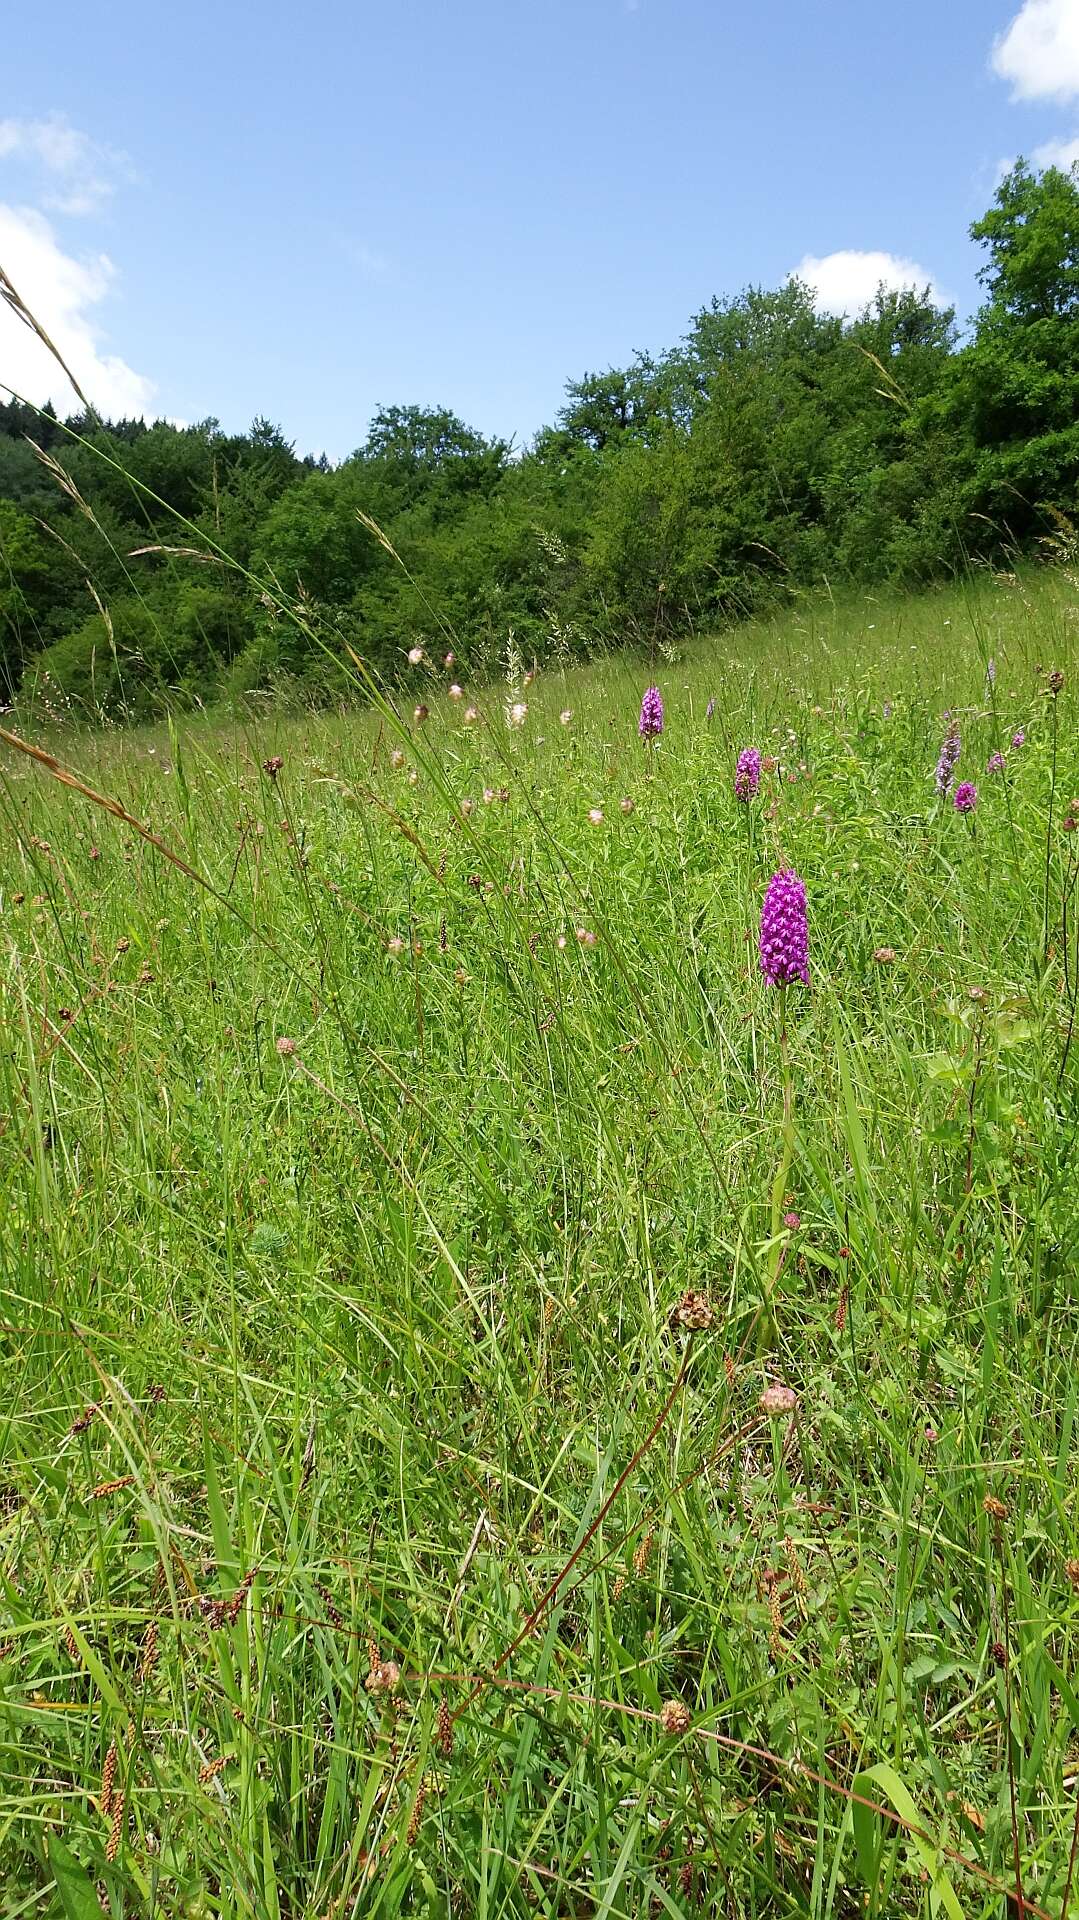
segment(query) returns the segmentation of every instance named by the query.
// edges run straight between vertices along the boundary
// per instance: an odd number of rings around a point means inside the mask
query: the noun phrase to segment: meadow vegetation
[[[113,1916],[578,1915],[1063,1916],[1073,1880],[1079,1763],[1077,1258],[1076,583],[1047,567],[907,597],[816,598],[708,641],[663,636],[649,663],[622,653],[480,684],[429,637],[398,692],[367,690],[356,712],[56,736],[54,760],[4,746],[0,862],[3,1124],[0,1134],[0,1871],[4,1915]],[[806,882],[810,985],[762,979],[756,941],[765,885],[787,867]],[[642,742],[637,713],[650,682],[663,694],[663,732]],[[763,755],[758,790],[736,795],[735,762],[748,745]]]

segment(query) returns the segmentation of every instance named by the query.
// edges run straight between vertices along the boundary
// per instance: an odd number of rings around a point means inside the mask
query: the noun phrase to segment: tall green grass
[[[427,662],[393,712],[54,740],[74,787],[12,747],[3,758],[0,1529],[0,1877],[5,1915],[450,1915],[1003,1915],[1062,1912],[1073,1841],[1079,1747],[1076,1311],[1078,1048],[1067,1051],[1077,989],[1073,589],[1049,573],[896,603],[827,604],[654,662],[668,723],[654,751],[635,736],[644,672],[626,660],[448,700],[449,672]],[[786,995],[795,1146],[771,1227],[784,1112],[777,995],[759,979],[754,941],[764,883],[789,863],[808,885],[812,987]],[[956,711],[979,809],[966,821],[932,792],[945,709]],[[752,741],[779,763],[748,810],[732,796],[735,753]],[[687,1288],[705,1294],[713,1324],[689,1336],[676,1315]],[[759,1400],[777,1382],[795,1390],[796,1414],[770,1419]],[[528,702],[524,727],[506,727],[503,696]],[[660,1709],[683,1704],[689,1730],[665,1732]]]

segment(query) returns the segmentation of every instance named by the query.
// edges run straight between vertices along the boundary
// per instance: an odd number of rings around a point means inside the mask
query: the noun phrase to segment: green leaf
[[[854,1791],[868,1797],[878,1798],[883,1794],[910,1830],[908,1837],[918,1853],[931,1885],[934,1898],[952,1920],[963,1920],[962,1911],[938,1850],[925,1831],[925,1824],[908,1790],[892,1767],[883,1761],[858,1774],[853,1784]],[[868,1808],[853,1805],[854,1829],[860,1869],[868,1848],[868,1834],[864,1827],[859,1839],[858,1815],[872,1821],[876,1818]]]
[[[101,1909],[92,1883],[86,1871],[64,1843],[54,1835],[49,1838],[48,1859],[62,1903],[66,1920],[101,1920]]]

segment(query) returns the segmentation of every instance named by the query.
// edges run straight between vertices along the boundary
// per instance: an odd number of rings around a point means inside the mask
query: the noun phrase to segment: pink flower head
[[[1013,735],[1011,743],[1013,749],[1019,750],[1025,745],[1025,732],[1023,728],[1018,728]]]
[[[955,790],[953,803],[956,809],[963,813],[970,813],[976,808],[978,797],[976,785],[969,781],[964,781],[959,783]]]
[[[775,873],[769,884],[762,907],[759,941],[760,968],[764,977],[775,984],[784,986],[797,978],[809,985],[807,909],[804,883],[792,868]]]
[[[1000,773],[1004,771],[1005,765],[1004,754],[1000,751],[996,751],[990,757],[987,763],[987,773]]]
[[[646,689],[642,699],[639,721],[639,734],[642,739],[656,739],[662,734],[664,727],[664,709],[662,697],[658,687],[652,686]]]
[[[758,792],[761,772],[761,753],[754,747],[746,747],[740,752],[737,763],[734,784],[735,797],[746,804]]]

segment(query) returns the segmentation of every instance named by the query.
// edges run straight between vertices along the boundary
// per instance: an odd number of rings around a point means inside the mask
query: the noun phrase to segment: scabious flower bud
[[[955,791],[953,804],[958,812],[969,813],[976,809],[978,797],[976,785],[969,781],[965,781],[958,784]]]
[[[760,969],[764,977],[775,984],[783,986],[798,978],[808,985],[808,938],[805,884],[792,868],[775,873],[769,884],[762,909],[759,940]]]
[[[761,772],[761,753],[754,747],[746,747],[740,751],[737,763],[734,784],[735,797],[746,804],[758,792]]]
[[[664,729],[664,709],[662,696],[658,687],[652,686],[646,689],[642,699],[639,721],[639,734],[642,739],[653,739],[659,737]]]
[[[1004,771],[1005,765],[1005,760],[1002,752],[996,751],[990,757],[987,763],[986,773],[999,773]]]
[[[935,785],[938,795],[943,797],[949,790],[960,753],[961,745],[958,727],[952,722],[949,727],[942,744],[935,772]]]

